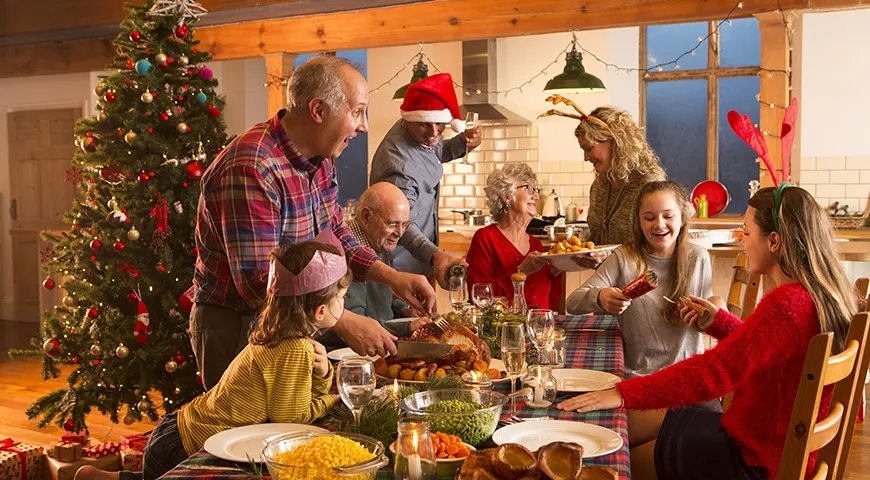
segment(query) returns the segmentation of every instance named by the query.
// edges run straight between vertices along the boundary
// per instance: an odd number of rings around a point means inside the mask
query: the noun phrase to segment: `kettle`
[[[541,214],[542,217],[559,217],[564,216],[564,210],[560,198],[553,189],[544,199]]]

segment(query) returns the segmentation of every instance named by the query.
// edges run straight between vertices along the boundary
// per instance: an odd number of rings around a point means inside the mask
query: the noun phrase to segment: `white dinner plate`
[[[240,427],[220,432],[208,438],[204,444],[204,449],[212,455],[229,461],[247,463],[249,458],[261,462],[261,454],[265,445],[263,441],[272,436],[281,434],[303,432],[326,432],[327,430],[312,425],[288,423],[266,423]]]
[[[579,369],[555,369],[551,372],[556,379],[558,392],[587,392],[603,390],[611,388],[617,383],[621,381],[620,377],[609,373],[595,370]]]
[[[328,352],[328,359],[335,361],[339,361],[347,359],[359,358],[374,361],[380,357],[374,356],[368,356],[360,355],[354,352],[351,348],[347,347]]]
[[[594,252],[602,251],[606,252],[617,248],[621,245],[608,245],[604,246],[599,246],[594,249],[578,252],[571,252],[560,254],[545,254],[540,257],[548,261],[554,267],[560,270],[569,272],[585,270],[572,260],[572,258],[577,257],[588,256]]]
[[[553,442],[574,442],[584,447],[583,458],[591,458],[611,453],[619,449],[623,444],[623,438],[612,430],[596,425],[581,422],[558,420],[543,420],[545,421],[522,422],[509,425],[495,431],[491,439],[498,445],[506,443],[518,443],[533,451]]]

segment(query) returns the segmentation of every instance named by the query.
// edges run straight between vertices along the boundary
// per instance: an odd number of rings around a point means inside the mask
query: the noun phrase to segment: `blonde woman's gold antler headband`
[[[552,109],[539,115],[538,118],[541,118],[556,115],[576,119],[581,121],[588,121],[599,124],[605,128],[609,128],[608,124],[602,120],[594,116],[585,114],[580,107],[570,100],[558,94],[553,94],[555,95],[548,96],[545,101],[552,103],[554,105],[561,103],[571,106],[579,114],[566,113],[558,110]]]

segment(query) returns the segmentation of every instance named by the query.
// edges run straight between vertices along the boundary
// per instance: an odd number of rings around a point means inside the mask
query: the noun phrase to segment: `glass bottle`
[[[397,426],[398,434],[394,464],[394,475],[396,480],[435,480],[437,476],[436,469],[436,457],[429,430],[428,422],[418,417],[407,417],[399,420]]]
[[[703,219],[704,218],[708,218],[708,202],[705,194],[700,194],[699,198],[693,199],[696,206],[697,214],[697,218]]]
[[[513,304],[511,308],[510,313],[517,315],[526,315],[528,309],[524,293],[524,284],[527,276],[523,273],[519,272],[513,274],[511,278],[513,285],[514,296],[513,297]]]
[[[557,393],[557,381],[553,374],[550,365],[529,365],[527,375],[523,380],[523,387],[528,387],[533,390],[526,398],[525,405],[531,408],[549,408],[555,401]]]

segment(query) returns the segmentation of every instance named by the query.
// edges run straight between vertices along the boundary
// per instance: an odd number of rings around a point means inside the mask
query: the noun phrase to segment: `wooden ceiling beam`
[[[724,17],[735,7],[735,0],[599,0],[593,3],[583,0],[437,0],[347,12],[294,17],[198,28],[195,33],[203,49],[209,51],[216,60],[223,60],[258,57],[268,53],[306,53],[415,44],[421,40],[428,43],[480,39],[580,30],[602,29],[629,26],[711,20]],[[0,78],[19,76],[65,73],[98,70],[110,63],[113,53],[108,38],[0,48]],[[744,17],[778,9],[803,9],[820,0],[753,0],[734,12],[733,17]],[[861,0],[824,0],[827,9],[835,1],[851,7]]]

